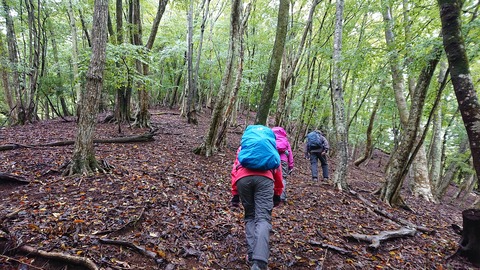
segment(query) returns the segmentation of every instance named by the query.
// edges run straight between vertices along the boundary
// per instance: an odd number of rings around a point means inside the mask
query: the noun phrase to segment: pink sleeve
[[[288,153],[289,151],[288,160],[288,169],[290,169],[290,170],[294,168],[294,161],[293,154],[290,144],[288,146]]]

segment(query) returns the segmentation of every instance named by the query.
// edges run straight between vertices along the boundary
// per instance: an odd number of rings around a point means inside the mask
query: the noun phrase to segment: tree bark
[[[187,116],[187,122],[191,124],[197,124],[198,122],[196,115],[196,108],[195,104],[196,96],[197,89],[194,80],[193,54],[193,0],[190,0],[190,2],[187,14],[188,27],[187,36],[187,75],[186,96],[185,94],[186,101],[186,105],[185,109]]]
[[[82,101],[82,90],[80,84],[78,62],[78,48],[76,18],[73,9],[72,0],[69,0],[67,7],[67,12],[69,19],[72,42],[72,61],[73,81],[72,85],[74,85],[74,89],[76,94],[76,115],[78,119],[80,113],[79,109],[81,105]]]
[[[399,58],[398,56],[399,52],[396,48],[395,36],[393,32],[394,25],[390,7],[386,1],[382,1],[383,17],[385,28],[385,39],[387,44],[387,48],[389,52],[389,61],[392,77],[393,88],[395,95],[395,99],[400,117],[401,126],[404,134],[408,132],[409,118],[411,118],[404,93],[405,89],[405,84]],[[420,146],[420,154],[415,156],[417,159],[413,167],[414,173],[414,193],[423,197],[428,201],[434,200],[430,186],[426,161],[424,146]],[[387,171],[400,169],[397,167],[392,168],[391,165],[396,166],[390,161]],[[397,181],[403,183],[403,179],[392,179],[388,177],[387,182]],[[405,152],[399,155],[409,155],[410,153],[404,151],[410,151],[414,148],[409,149],[411,150],[400,149],[401,152]],[[401,142],[400,147],[406,147],[407,143]],[[410,108],[410,111],[418,109],[415,108]],[[397,148],[393,155],[396,155]],[[412,100],[412,105],[416,102]],[[420,132],[416,131],[416,135]],[[403,136],[404,140],[407,136]],[[396,164],[398,167],[400,164]]]
[[[11,76],[9,79],[9,85],[11,90],[12,96],[13,107],[10,107],[11,114],[10,115],[11,123],[17,124],[19,120],[19,115],[21,114],[22,102],[22,98],[20,88],[20,78],[18,68],[19,63],[18,56],[18,49],[13,19],[12,19],[9,6],[7,4],[6,0],[2,0],[5,15],[6,35],[8,51],[8,59],[11,66]]]
[[[403,205],[404,203],[400,195],[400,191],[405,177],[408,171],[409,166],[416,154],[412,150],[417,139],[420,122],[427,92],[433,73],[441,55],[441,48],[437,46],[433,48],[432,58],[422,70],[419,76],[417,84],[410,109],[408,123],[402,136],[401,141],[397,149],[393,154],[390,167],[387,173],[386,181],[381,190],[380,199],[391,206],[398,205]],[[420,147],[416,147],[417,151]]]
[[[381,96],[382,95],[378,94],[376,101],[373,108],[372,107],[372,112],[370,118],[369,124],[367,130],[367,138],[366,142],[365,149],[363,156],[357,159],[354,163],[355,166],[358,166],[370,157],[371,154],[373,150],[372,135],[373,128],[377,111],[379,107]]]
[[[344,93],[342,83],[341,55],[342,51],[343,11],[344,13],[344,0],[336,0],[336,13],[333,55],[333,74],[332,83],[333,99],[335,123],[336,147],[336,156],[337,164],[333,179],[335,186],[340,190],[348,190],[348,185],[346,180],[348,160],[348,146],[347,125],[345,115]]]
[[[287,112],[286,107],[288,90],[293,83],[294,79],[294,74],[296,70],[306,42],[308,33],[311,32],[313,18],[316,7],[320,2],[320,0],[313,0],[309,13],[304,29],[301,39],[298,45],[297,51],[292,52],[291,55],[285,48],[283,55],[282,68],[277,105],[277,109],[275,117],[275,126],[284,126],[284,118]]]
[[[267,125],[267,120],[271,104],[275,89],[285,44],[288,22],[289,0],[280,0],[275,40],[270,61],[269,67],[260,102],[255,121],[256,124]]]
[[[480,184],[480,104],[470,75],[468,58],[466,52],[465,44],[462,33],[460,16],[462,1],[456,0],[438,0],[439,7],[442,26],[443,42],[444,47],[448,60],[450,68],[450,74],[459,107],[468,136],[473,160],[473,164],[477,175],[477,184]]]
[[[460,240],[459,247],[457,253],[465,257],[470,261],[476,265],[480,267],[480,209],[467,209],[462,212],[463,224],[462,236]]]
[[[215,105],[212,115],[210,125],[204,140],[201,145],[193,151],[197,154],[202,154],[208,157],[212,155],[216,152],[216,141],[222,121],[222,117],[224,112],[227,100],[232,90],[231,86],[234,66],[238,56],[238,40],[241,24],[241,9],[243,1],[241,0],[232,0],[232,4],[230,22],[231,22],[229,47],[226,65],[224,71],[222,80]]]
[[[92,28],[96,30],[92,32],[92,53],[88,70],[86,75],[85,98],[81,105],[80,114],[72,161],[70,165],[64,173],[69,175],[76,174],[88,174],[100,169],[102,169],[95,157],[95,151],[93,143],[93,136],[95,131],[95,127],[98,109],[103,83],[103,74],[105,65],[107,34],[108,0],[95,0],[93,20]]]

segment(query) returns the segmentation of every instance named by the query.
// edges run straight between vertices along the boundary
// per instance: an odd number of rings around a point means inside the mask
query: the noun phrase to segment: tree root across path
[[[73,256],[68,254],[57,252],[49,252],[43,251],[27,245],[25,245],[16,249],[20,252],[26,253],[29,255],[39,256],[44,258],[64,261],[73,264],[81,265],[91,270],[98,270],[99,268],[93,261],[88,258],[84,257]]]
[[[38,256],[43,258],[63,261],[72,264],[81,265],[91,270],[98,270],[99,268],[93,261],[88,258],[84,257],[80,257],[58,252],[49,252],[38,249],[28,245],[18,245],[15,240],[18,238],[12,237],[8,229],[2,224],[6,220],[12,218],[18,214],[22,209],[18,209],[18,210],[0,217],[0,247],[2,247],[2,250],[8,250],[9,253],[23,253],[28,255],[26,256]]]

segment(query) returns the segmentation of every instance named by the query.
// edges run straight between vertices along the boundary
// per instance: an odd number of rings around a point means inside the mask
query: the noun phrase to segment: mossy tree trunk
[[[95,171],[102,169],[95,157],[95,151],[93,143],[96,121],[97,123],[97,113],[103,85],[103,75],[105,64],[105,59],[107,32],[108,0],[95,0],[93,23],[92,40],[92,53],[89,67],[86,74],[86,80],[84,100],[81,104],[77,133],[72,160],[64,174],[68,175],[77,174],[89,174]]]
[[[443,43],[448,60],[450,69],[450,74],[452,82],[457,99],[458,104],[468,136],[473,160],[473,164],[477,175],[477,183],[480,184],[480,106],[470,73],[469,68],[469,64],[464,41],[461,29],[461,21],[460,14],[463,1],[457,0],[438,0],[442,25]]]

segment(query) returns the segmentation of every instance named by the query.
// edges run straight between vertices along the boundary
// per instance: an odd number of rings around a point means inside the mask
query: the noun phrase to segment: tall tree
[[[119,123],[129,123],[131,116],[130,112],[131,106],[132,89],[131,80],[131,75],[127,66],[127,70],[126,79],[122,82],[121,82],[116,91],[115,104],[114,112],[115,120]],[[116,0],[116,15],[115,19],[116,23],[116,45],[123,45],[124,41],[123,16],[123,0]],[[119,62],[116,63],[117,68],[120,68],[122,64]]]
[[[197,89],[196,90],[197,85],[194,81],[193,53],[193,0],[189,0],[189,7],[187,13],[188,28],[187,35],[187,71],[186,98],[186,105],[185,110],[187,115],[188,123],[197,124],[198,122],[196,115],[196,104],[195,104]]]
[[[239,37],[241,21],[241,9],[243,1],[241,0],[231,0],[230,32],[229,49],[226,63],[219,91],[217,95],[217,101],[213,110],[210,125],[204,140],[201,145],[193,151],[197,154],[203,154],[207,156],[210,156],[216,152],[216,142],[222,122],[222,118],[228,98],[232,90],[231,86],[232,82],[234,68],[237,61],[238,55]]]
[[[387,172],[386,180],[380,191],[380,199],[391,206],[406,206],[400,194],[401,187],[410,166],[418,151],[423,141],[417,141],[417,137],[419,132],[419,127],[426,96],[430,82],[437,64],[441,56],[441,47],[437,45],[432,49],[431,57],[419,75],[410,107],[409,116],[407,123],[401,137],[401,140],[398,147],[391,158],[391,163]]]
[[[282,71],[280,81],[278,98],[277,103],[277,109],[275,117],[275,126],[284,126],[284,117],[287,113],[286,106],[287,100],[288,90],[294,80],[294,75],[304,49],[307,38],[308,33],[311,32],[314,13],[317,6],[320,2],[320,0],[313,0],[312,3],[307,20],[305,23],[304,30],[296,51],[289,52],[285,49],[284,51],[282,65],[281,64]]]
[[[258,110],[255,121],[256,124],[261,124],[266,125],[272,99],[274,94],[283,53],[285,45],[286,36],[287,32],[288,18],[289,4],[289,0],[280,0],[275,40],[270,61],[269,67],[260,102]]]
[[[105,65],[107,34],[108,0],[95,0],[94,8],[93,23],[92,27],[96,31],[92,31],[92,52],[89,66],[86,75],[85,93],[83,101],[81,105],[77,132],[72,159],[64,174],[68,175],[77,174],[87,174],[99,170],[103,170],[100,164],[95,157],[95,152],[93,140],[97,118],[97,113],[103,85],[103,74]]]
[[[450,75],[460,111],[469,139],[473,162],[477,177],[477,184],[480,185],[480,106],[469,69],[469,62],[466,51],[464,39],[462,34],[460,13],[463,2],[458,0],[438,0],[440,11],[444,49],[447,55],[450,71]]]
[[[405,94],[405,86],[404,75],[402,71],[401,61],[397,47],[398,45],[396,42],[394,32],[394,24],[391,11],[391,7],[387,1],[382,0],[382,8],[385,31],[385,36],[388,52],[389,50],[389,62],[391,70],[393,87],[395,99],[400,117],[401,126],[404,133],[406,131],[410,115]],[[413,169],[414,173],[414,194],[419,195],[429,201],[433,201],[434,199],[429,181],[428,172],[426,161],[426,153],[423,145],[421,145],[419,149],[419,153]],[[420,132],[415,133],[419,134]]]
[[[76,95],[76,114],[78,119],[80,113],[79,109],[82,102],[82,91],[80,83],[80,79],[78,63],[78,48],[76,18],[75,13],[74,15],[72,0],[69,0],[67,7],[67,13],[69,18],[71,35],[72,47],[72,58],[73,78],[73,82],[74,88]]]
[[[347,126],[345,114],[344,93],[342,85],[342,71],[341,67],[342,61],[341,57],[342,55],[342,40],[343,22],[344,0],[336,0],[336,13],[334,37],[332,86],[335,124],[336,146],[336,156],[337,164],[333,179],[335,186],[340,190],[345,190],[349,188],[346,180],[348,160],[348,143]]]
[[[14,24],[10,10],[10,8],[7,4],[6,0],[2,0],[3,8],[6,25],[6,37],[7,41],[8,55],[9,63],[11,71],[11,77],[9,81],[9,85],[11,90],[12,96],[12,100],[15,99],[15,105],[12,107],[10,107],[11,115],[10,113],[11,123],[17,124],[20,117],[19,116],[21,113],[21,109],[23,106],[21,97],[20,80],[20,75],[18,69],[19,62],[18,55],[18,47],[17,42],[15,36],[15,31]]]
[[[149,127],[150,113],[148,112],[149,104],[149,91],[144,81],[138,82],[139,108],[135,117],[135,125],[139,127]],[[144,52],[145,54],[149,53],[153,46],[158,30],[158,26],[165,11],[168,0],[159,0],[157,11],[148,40],[144,48]],[[142,45],[142,28],[140,16],[140,2],[137,0],[133,0],[132,10],[133,22],[137,29],[134,32],[134,45]],[[149,65],[137,58],[136,63],[137,72],[145,77],[147,77],[149,73]]]

